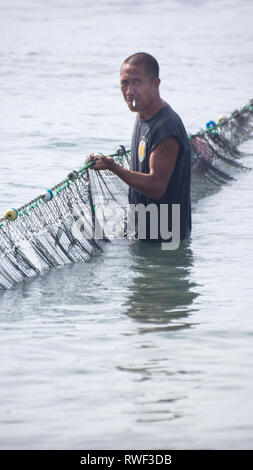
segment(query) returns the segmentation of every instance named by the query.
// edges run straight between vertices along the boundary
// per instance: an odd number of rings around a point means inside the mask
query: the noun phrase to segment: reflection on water
[[[201,378],[199,370],[178,360],[178,352],[174,340],[176,330],[186,330],[192,327],[191,313],[193,309],[193,302],[197,295],[197,285],[191,281],[191,271],[193,264],[193,254],[191,248],[191,241],[181,243],[180,249],[173,251],[162,251],[160,244],[149,242],[136,242],[129,246],[129,253],[132,263],[131,269],[134,273],[128,287],[128,296],[125,303],[127,307],[127,314],[136,325],[131,343],[131,354],[116,367],[133,385],[132,408],[129,414],[135,421],[135,428],[144,425],[159,425],[161,443],[166,447],[166,436],[168,432],[168,423],[173,424],[188,415],[183,406],[188,401],[188,391],[186,387],[199,385]],[[143,436],[147,436],[148,432],[142,428]]]
[[[130,293],[128,300],[128,315],[132,318],[141,323],[149,323],[148,329],[145,325],[141,328],[141,332],[148,332],[160,330],[167,330],[184,328],[190,326],[189,320],[186,320],[191,310],[190,306],[195,298],[198,294],[193,290],[194,285],[190,280],[190,270],[193,263],[193,257],[190,245],[190,240],[181,244],[179,250],[169,251],[162,251],[160,244],[149,242],[139,242],[131,246],[132,255],[135,262],[134,268],[136,275],[133,279],[129,289]]]

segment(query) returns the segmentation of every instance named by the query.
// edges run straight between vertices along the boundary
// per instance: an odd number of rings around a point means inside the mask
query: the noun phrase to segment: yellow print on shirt
[[[138,156],[141,163],[144,160],[145,156],[145,151],[146,143],[144,139],[141,139],[139,146],[138,152]]]

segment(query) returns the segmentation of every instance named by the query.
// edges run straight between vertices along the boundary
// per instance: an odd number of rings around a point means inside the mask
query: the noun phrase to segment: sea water
[[[167,253],[152,243],[113,241],[102,254],[88,262],[52,270],[44,275],[25,282],[12,291],[0,292],[0,448],[5,449],[253,449],[253,372],[252,277],[253,259],[252,242],[253,172],[238,172],[234,181],[194,203],[192,239],[175,251]],[[0,45],[1,161],[0,184],[0,214],[10,207],[19,207],[64,178],[69,170],[79,168],[91,151],[110,153],[119,143],[129,148],[135,115],[129,111],[119,92],[119,70],[124,59],[134,52],[145,51],[154,55],[160,63],[161,94],[181,116],[189,133],[245,104],[252,95],[252,23],[253,5],[251,1],[145,0],[62,0],[0,0],[1,41]],[[242,161],[252,168],[252,155],[247,155]],[[252,141],[242,148],[249,154],[253,152]]]

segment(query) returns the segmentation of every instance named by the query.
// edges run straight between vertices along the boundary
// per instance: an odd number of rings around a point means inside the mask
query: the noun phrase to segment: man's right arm
[[[97,170],[101,170],[108,169],[123,180],[127,184],[137,191],[153,199],[160,199],[164,193],[168,184],[170,178],[175,166],[176,160],[179,150],[179,145],[177,141],[174,137],[167,137],[151,152],[149,162],[149,173],[142,173],[129,170],[117,164],[112,157],[106,157],[103,155],[97,157],[92,169]],[[94,154],[92,154],[88,157],[88,161],[94,159]]]

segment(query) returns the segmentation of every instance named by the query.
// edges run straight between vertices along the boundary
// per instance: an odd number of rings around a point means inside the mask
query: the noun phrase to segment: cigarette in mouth
[[[132,102],[132,105],[135,109],[136,103],[136,101],[134,99]]]

